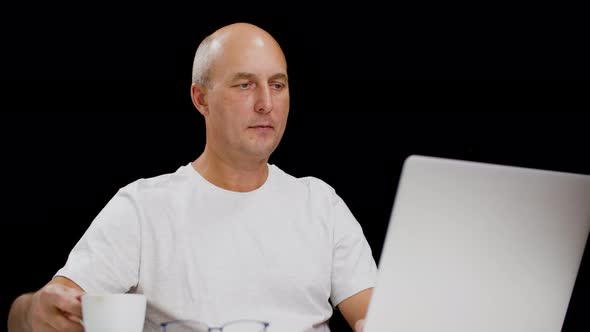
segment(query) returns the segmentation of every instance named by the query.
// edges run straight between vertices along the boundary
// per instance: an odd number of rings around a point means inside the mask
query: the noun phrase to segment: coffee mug
[[[126,293],[114,294],[91,294],[87,293],[81,296],[82,312],[82,324],[86,332],[142,332],[144,324],[146,308],[146,297],[142,294],[130,294]]]

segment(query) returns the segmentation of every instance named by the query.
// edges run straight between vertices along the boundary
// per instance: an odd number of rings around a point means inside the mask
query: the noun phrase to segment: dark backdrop
[[[295,176],[313,175],[326,180],[343,197],[363,227],[378,262],[403,160],[412,153],[589,174],[587,114],[588,68],[581,38],[583,25],[575,8],[477,8],[453,7],[405,9],[352,8],[321,12],[309,9],[297,14],[286,9],[267,14],[236,10],[229,13],[196,5],[74,8],[52,4],[33,8],[7,7],[2,25],[2,90],[0,134],[4,199],[2,242],[4,281],[0,290],[0,312],[7,313],[11,301],[19,294],[40,288],[65,261],[70,249],[117,189],[134,180],[173,171],[197,157],[204,145],[204,123],[191,103],[189,93],[192,59],[198,43],[206,34],[224,24],[239,21],[253,22],[272,32],[282,45],[288,58],[292,103],[287,132],[270,161]],[[566,331],[585,331],[588,321],[584,314],[589,303],[589,254],[585,255],[565,322]],[[333,326],[342,327],[340,316]]]

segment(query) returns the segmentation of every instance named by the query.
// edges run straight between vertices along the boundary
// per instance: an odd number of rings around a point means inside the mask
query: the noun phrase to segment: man
[[[289,111],[289,89],[286,59],[277,41],[265,31],[251,24],[237,23],[219,29],[203,41],[196,52],[191,90],[192,101],[206,121],[206,146],[197,159],[173,173],[136,181],[120,189],[100,213],[71,252],[65,265],[48,284],[37,292],[20,296],[13,304],[9,316],[9,331],[82,331],[80,297],[84,292],[143,293],[148,297],[145,330],[157,330],[160,323],[175,319],[194,319],[217,327],[230,320],[256,319],[270,322],[269,331],[327,331],[333,305],[339,309],[351,327],[361,330],[375,280],[376,266],[361,228],[345,204],[329,185],[313,177],[295,178],[267,162],[283,136]]]

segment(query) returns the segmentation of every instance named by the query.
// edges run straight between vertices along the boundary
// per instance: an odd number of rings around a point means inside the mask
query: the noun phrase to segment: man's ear
[[[206,87],[199,83],[191,83],[191,98],[194,105],[200,113],[204,116],[208,114],[207,91]]]

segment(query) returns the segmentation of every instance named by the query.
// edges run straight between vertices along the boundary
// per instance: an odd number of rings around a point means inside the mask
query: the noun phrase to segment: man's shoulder
[[[273,166],[275,169],[276,174],[279,174],[280,181],[285,184],[289,184],[314,194],[317,195],[324,195],[331,196],[335,195],[335,189],[329,184],[324,180],[316,176],[310,175],[297,176],[286,172],[274,165]]]
[[[120,191],[138,195],[162,192],[179,191],[182,187],[186,187],[191,181],[191,177],[189,172],[187,172],[187,165],[182,165],[174,171],[163,173],[149,177],[145,177],[139,178],[127,184],[120,189]]]

